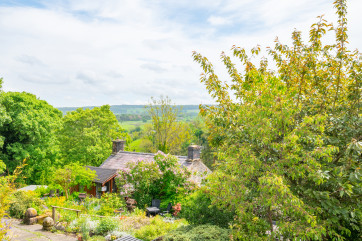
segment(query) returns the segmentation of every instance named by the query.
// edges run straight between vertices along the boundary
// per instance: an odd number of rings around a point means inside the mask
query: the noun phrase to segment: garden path
[[[50,241],[48,240],[55,241],[74,241],[78,239],[74,236],[54,233],[47,231],[42,230],[42,225],[38,224],[33,225],[29,225],[21,224],[21,220],[12,219],[12,228],[9,235],[12,241]]]

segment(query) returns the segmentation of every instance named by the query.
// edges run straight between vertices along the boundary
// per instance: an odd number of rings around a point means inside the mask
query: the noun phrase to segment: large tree
[[[74,111],[67,113],[63,118],[63,126],[59,133],[60,148],[62,156],[63,162],[66,163],[78,162],[85,165],[91,165],[98,166],[112,153],[112,140],[118,138],[129,138],[127,133],[120,126],[115,116],[111,111],[109,105],[105,105],[100,107],[96,107],[92,109],[84,109],[80,108]]]
[[[50,105],[46,101],[40,100],[33,94],[22,92],[8,92],[3,94],[1,101],[1,108],[5,110],[7,116],[4,121],[3,111],[1,111],[3,123],[0,123],[0,134],[3,138],[3,144],[1,147],[0,159],[2,159],[11,173],[15,168],[21,164],[24,159],[27,159],[27,164],[24,168],[22,174],[27,183],[42,183],[46,177],[51,167],[56,161],[58,152],[57,143],[56,132],[59,128],[61,123],[61,112]]]
[[[222,53],[221,58],[232,80],[228,83],[220,81],[212,65],[206,58],[195,52],[193,57],[202,67],[204,71],[201,80],[219,105],[202,108],[201,113],[206,117],[210,132],[210,143],[218,149],[219,153],[216,171],[210,176],[207,186],[213,202],[221,207],[235,210],[237,214],[234,227],[234,236],[242,240],[273,240],[277,238],[296,240],[323,240],[327,239],[344,240],[356,240],[361,238],[362,206],[361,166],[362,156],[362,119],[361,110],[362,66],[359,51],[348,51],[347,46],[346,4],[344,0],[339,0],[334,3],[337,10],[338,23],[335,28],[320,17],[317,23],[312,25],[309,39],[306,43],[302,41],[300,32],[294,31],[292,35],[293,42],[292,46],[285,45],[276,40],[274,47],[267,50],[276,63],[276,70],[269,70],[267,58],[262,58],[258,67],[250,61],[261,52],[259,46],[251,50],[251,56],[242,48],[234,46],[232,50],[235,58],[239,59],[245,68],[239,71],[229,56]],[[336,35],[336,44],[322,45],[322,37],[330,31],[334,31]],[[273,224],[275,220],[277,229]]]
[[[2,103],[3,95],[2,86],[3,80],[4,79],[0,78],[0,127],[4,125],[3,124],[9,120],[9,117],[7,113],[6,114],[6,110]],[[4,142],[4,138],[1,134],[0,136],[0,147],[3,146]]]
[[[153,129],[153,139],[156,149],[160,150],[166,153],[180,154],[181,150],[182,144],[190,139],[190,130],[187,124],[177,121],[179,110],[176,105],[172,104],[171,100],[167,96],[162,98],[162,95],[159,99],[151,98],[151,102],[146,106],[148,112],[151,118]]]

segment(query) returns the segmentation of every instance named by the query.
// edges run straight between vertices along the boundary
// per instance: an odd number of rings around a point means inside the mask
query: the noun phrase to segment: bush
[[[226,241],[230,240],[229,235],[230,235],[230,231],[226,229],[213,225],[201,225],[197,226],[184,226],[172,231],[163,237],[163,241],[198,241],[211,240]]]
[[[96,231],[99,225],[100,221],[96,218],[91,218],[88,216],[83,216],[79,218],[74,218],[73,220],[69,222],[68,226],[66,227],[66,231],[69,232],[81,232],[96,233]]]
[[[159,237],[164,235],[170,231],[176,229],[181,226],[186,224],[188,223],[184,220],[178,220],[174,222],[166,222],[159,216],[155,216],[157,217],[152,218],[150,225],[144,226],[135,232],[135,237],[144,240],[148,241],[153,240]]]
[[[127,167],[120,170],[117,180],[117,185],[121,191],[121,195],[129,195],[131,191],[129,187],[132,186],[132,197],[137,201],[138,207],[142,208],[151,204],[152,199],[158,198],[164,201],[163,205],[167,206],[168,202],[176,203],[178,198],[178,193],[181,189],[184,194],[188,193],[193,186],[191,184],[188,180],[191,174],[186,168],[179,165],[177,157],[159,152],[154,156],[154,162],[151,163],[142,161],[135,163],[128,163]]]
[[[63,207],[65,206],[65,202],[66,202],[65,196],[59,196],[61,197],[54,196],[56,197],[50,197],[45,199],[45,204],[46,202],[47,207],[56,206]]]
[[[91,241],[106,241],[106,238],[102,236],[96,235],[97,236],[93,236],[88,240]]]
[[[226,211],[221,210],[216,207],[211,205],[211,201],[209,197],[204,193],[200,190],[195,192],[186,198],[186,200],[182,203],[182,207],[181,211],[180,216],[186,219],[191,224],[199,225],[206,224],[210,224],[219,226],[224,228],[228,228],[230,223],[232,222],[235,214],[234,212]]]
[[[44,201],[39,198],[35,192],[31,191],[18,191],[13,194],[12,200],[10,204],[9,210],[10,216],[17,218],[23,218],[25,211],[29,208],[35,208],[39,214],[42,209],[43,204],[44,206]]]
[[[100,205],[101,203],[100,210],[96,213],[99,215],[110,216],[114,214],[114,210],[121,208],[125,209],[126,205],[124,200],[119,194],[115,193],[104,193],[101,198]]]
[[[41,186],[37,187],[34,191],[39,197],[45,196],[43,195],[49,193],[49,188],[45,186]]]
[[[106,217],[101,219],[99,224],[96,230],[96,234],[103,235],[107,234],[108,232],[113,231],[118,227],[119,223],[119,221],[113,218],[109,217]]]

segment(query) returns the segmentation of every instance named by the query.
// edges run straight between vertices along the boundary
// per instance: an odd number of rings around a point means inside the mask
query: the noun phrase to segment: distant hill
[[[110,108],[113,113],[117,116],[126,115],[148,115],[146,110],[143,105],[112,105]],[[177,105],[176,108],[181,108],[180,117],[187,118],[192,118],[197,116],[199,112],[199,105]],[[92,109],[98,106],[87,106],[83,107],[60,107],[56,108],[63,112],[63,115],[70,111],[73,111],[79,108],[88,109]]]

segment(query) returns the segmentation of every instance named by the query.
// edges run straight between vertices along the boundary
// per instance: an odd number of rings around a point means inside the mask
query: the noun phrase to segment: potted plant
[[[77,235],[78,241],[82,241],[83,239],[82,235],[80,234]]]

